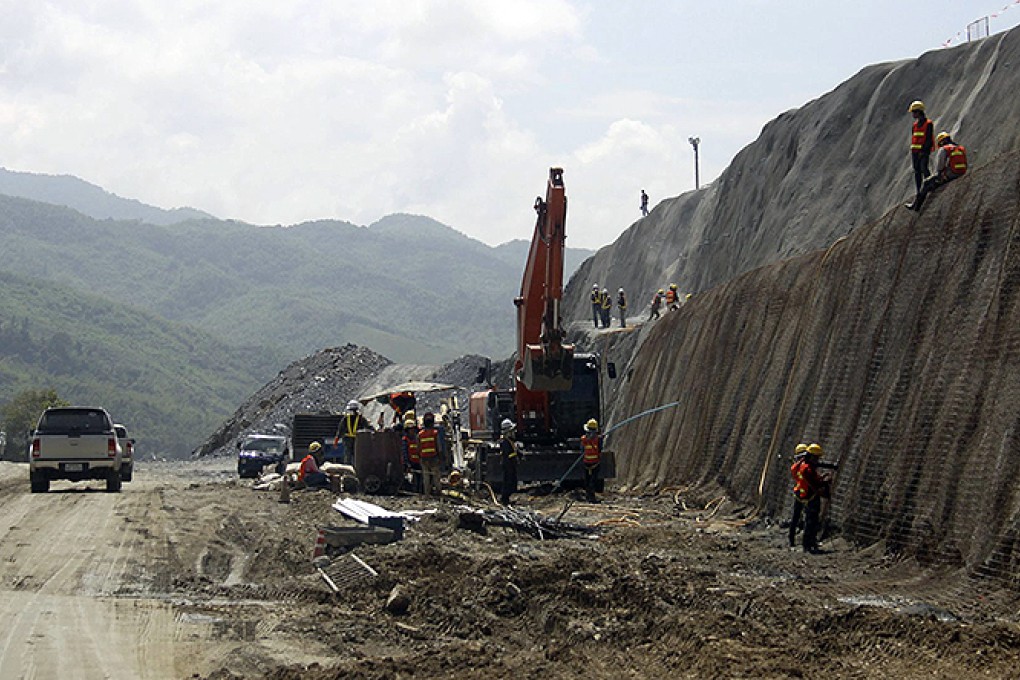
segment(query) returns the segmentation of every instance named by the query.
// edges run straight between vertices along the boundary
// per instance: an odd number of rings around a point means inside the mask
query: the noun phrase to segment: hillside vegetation
[[[7,273],[0,273],[0,284],[4,292],[0,299],[0,393],[6,401],[22,390],[52,388],[70,403],[103,405],[138,438],[139,455],[185,456],[282,362],[280,357],[260,347],[231,347],[195,329],[168,322],[153,315],[68,288]]]

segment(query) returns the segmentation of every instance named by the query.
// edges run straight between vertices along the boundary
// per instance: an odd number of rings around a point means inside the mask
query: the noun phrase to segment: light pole
[[[694,152],[695,181],[696,185],[696,189],[700,189],[699,168],[699,150],[700,138],[696,137],[690,137],[689,141],[693,148]]]

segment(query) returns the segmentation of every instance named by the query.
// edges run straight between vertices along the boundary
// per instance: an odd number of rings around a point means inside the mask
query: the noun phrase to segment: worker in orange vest
[[[298,480],[303,483],[306,488],[327,488],[329,484],[326,474],[321,471],[319,467],[323,461],[322,447],[319,441],[314,441],[309,444],[308,452],[301,462],[298,474]]]
[[[582,456],[582,461],[584,468],[586,496],[588,501],[594,503],[599,502],[595,494],[598,479],[603,439],[599,432],[599,427],[596,419],[590,419],[585,426],[581,441],[583,451]]]
[[[955,143],[948,132],[943,131],[938,134],[936,141],[939,148],[936,159],[936,173],[925,179],[914,201],[905,206],[909,209],[916,211],[920,210],[928,194],[943,185],[964,175],[967,170],[967,162],[966,149],[961,145]]]
[[[910,146],[911,158],[916,188],[916,192],[920,192],[923,181],[929,172],[929,164],[930,154],[934,146],[933,122],[926,117],[925,106],[921,100],[913,101],[908,109],[914,120],[911,131]]]
[[[801,512],[804,516],[803,551],[810,553],[819,553],[817,542],[820,520],[821,500],[829,496],[829,479],[819,472],[819,464],[824,451],[818,443],[812,443],[804,448],[802,457],[797,458],[791,466],[791,475],[794,481],[793,493],[795,502],[794,513],[794,520],[791,524],[791,547]],[[801,507],[799,512],[797,505]]]
[[[665,299],[668,310],[675,310],[679,308],[679,296],[677,284],[671,282],[665,296]]]
[[[424,496],[431,496],[434,491],[437,496],[440,492],[440,457],[443,451],[444,442],[440,432],[435,426],[435,418],[433,413],[425,413],[423,417],[423,426],[418,435],[419,448],[421,460]]]

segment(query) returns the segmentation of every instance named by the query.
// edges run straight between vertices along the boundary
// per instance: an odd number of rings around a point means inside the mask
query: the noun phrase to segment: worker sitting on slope
[[[675,310],[679,308],[679,294],[677,284],[671,283],[666,293],[665,300],[667,305],[667,309],[671,310]]]
[[[325,488],[329,487],[329,482],[326,474],[320,470],[319,466],[322,464],[324,458],[321,444],[317,441],[312,441],[309,446],[307,455],[302,459],[298,474],[298,480],[307,488]]]
[[[916,211],[920,210],[928,194],[943,185],[964,175],[967,170],[967,162],[966,151],[964,147],[955,143],[948,132],[943,131],[938,134],[937,141],[939,148],[936,159],[936,173],[925,179],[913,203],[907,204],[907,208]]]

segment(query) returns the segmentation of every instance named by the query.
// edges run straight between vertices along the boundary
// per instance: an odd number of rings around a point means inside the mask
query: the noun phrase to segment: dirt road
[[[317,526],[342,523],[327,492],[296,493],[288,506],[232,478],[230,461],[141,466],[122,494],[105,494],[98,483],[56,483],[51,494],[29,494],[25,467],[0,463],[0,678],[357,678],[444,677],[475,678],[761,677],[765,678],[1014,677],[1020,643],[1017,594],[1001,584],[972,579],[961,573],[933,573],[884,553],[880,545],[860,551],[835,540],[825,556],[804,556],[785,547],[784,532],[766,522],[745,520],[748,510],[714,497],[672,493],[643,498],[608,496],[602,505],[572,504],[564,519],[602,527],[595,539],[543,540],[511,530],[491,527],[484,535],[458,528],[459,503],[406,497],[375,499],[395,509],[430,510],[398,544],[357,547],[357,555],[379,573],[376,577],[340,553],[328,569],[342,588],[333,595],[308,565]],[[520,495],[521,505],[559,515],[568,498]],[[406,614],[387,613],[384,602],[398,585],[409,598]],[[492,508],[491,501],[481,496],[470,503]]]

